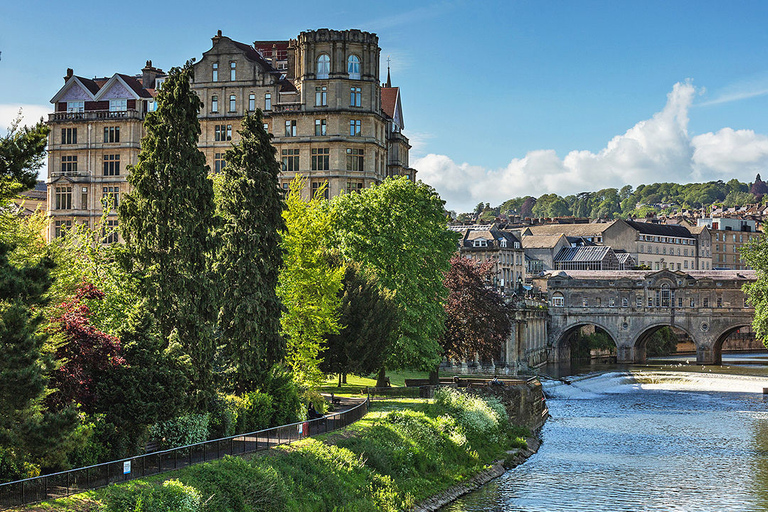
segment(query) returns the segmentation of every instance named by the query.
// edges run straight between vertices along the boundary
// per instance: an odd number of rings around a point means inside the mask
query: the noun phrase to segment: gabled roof
[[[552,249],[562,242],[568,245],[567,238],[561,232],[560,234],[544,235],[531,235],[522,237],[522,247],[525,249]]]
[[[381,87],[381,98],[382,110],[386,116],[393,120],[401,129],[405,129],[404,125],[399,91],[399,87]]]
[[[148,98],[152,96],[149,93],[143,89],[139,83],[132,77],[125,75],[116,73],[100,88],[99,92],[95,95],[94,99],[98,101],[117,84],[122,85],[127,91],[133,95],[133,99]]]
[[[533,226],[527,227],[525,231],[535,236],[542,235],[564,234],[567,236],[577,236],[581,237],[598,236],[602,236],[607,229],[614,225],[616,221],[606,223],[574,224],[556,224]]]
[[[78,76],[72,76],[67,80],[65,84],[50,101],[52,103],[56,103],[73,87],[79,86],[92,100],[95,96],[98,93],[100,88],[98,84],[93,80]]]

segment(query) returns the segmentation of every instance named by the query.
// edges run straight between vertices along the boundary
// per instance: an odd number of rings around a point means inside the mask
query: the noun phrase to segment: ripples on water
[[[494,512],[625,511],[683,511],[687,512],[752,511],[768,510],[768,399],[762,395],[762,386],[768,386],[768,379],[652,373],[640,374],[639,383],[626,373],[609,373],[575,379],[572,385],[547,383],[548,405],[552,416],[543,429],[541,450],[525,463],[478,491],[443,509],[447,512],[490,511]]]

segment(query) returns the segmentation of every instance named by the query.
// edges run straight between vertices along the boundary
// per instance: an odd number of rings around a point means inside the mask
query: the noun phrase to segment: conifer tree
[[[171,70],[158,96],[157,110],[147,114],[144,125],[146,131],[137,165],[130,170],[128,181],[133,188],[119,207],[120,226],[126,243],[127,259],[132,269],[142,275],[142,288],[164,339],[180,343],[188,357],[193,372],[191,378],[198,405],[207,403],[213,389],[212,370],[215,348],[212,328],[217,310],[210,269],[214,212],[213,189],[204,156],[197,146],[200,130],[197,114],[203,104],[191,88],[192,66],[188,63],[184,67]]]
[[[285,229],[282,211],[284,207],[283,194],[279,187],[278,177],[280,166],[275,157],[276,150],[270,143],[270,135],[264,130],[261,110],[257,110],[255,116],[247,115],[242,124],[241,141],[225,154],[226,165],[222,172],[217,206],[221,224],[219,232],[220,246],[216,263],[216,275],[222,288],[218,324],[224,347],[224,358],[232,367],[232,386],[239,391],[253,390],[260,384],[271,366],[282,360],[285,354],[285,344],[279,333],[282,305],[276,293],[279,271],[283,259],[279,233]]]

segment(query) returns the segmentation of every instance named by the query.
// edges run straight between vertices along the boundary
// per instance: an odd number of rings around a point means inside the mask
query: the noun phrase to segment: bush
[[[501,428],[506,425],[507,414],[502,404],[494,398],[483,398],[458,391],[451,388],[444,387],[438,389],[435,393],[435,403],[453,415],[458,423],[471,434],[478,435],[492,435],[500,433]]]
[[[40,475],[40,467],[31,463],[18,455],[13,449],[0,447],[0,483],[7,482],[34,477]]]
[[[273,397],[258,391],[254,391],[239,397],[233,397],[230,402],[234,407],[236,411],[237,421],[237,433],[248,433],[268,428],[274,413]]]
[[[218,394],[213,400],[209,408],[209,435],[210,439],[216,439],[231,436],[237,434],[237,423],[239,411],[237,407],[237,397],[233,395],[226,395]]]
[[[124,485],[110,487],[106,493],[104,501],[104,512],[197,512],[201,510],[201,495],[199,491],[176,480],[167,480],[160,486],[133,483]]]
[[[150,427],[150,438],[160,444],[163,449],[173,448],[202,442],[208,440],[208,428],[209,416],[206,414],[193,414],[179,417],[171,420],[158,423]]]
[[[291,372],[285,367],[281,365],[276,365],[269,372],[261,389],[262,392],[271,396],[273,400],[274,413],[270,422],[270,426],[276,426],[294,423],[303,420],[305,416],[305,409],[300,397],[299,391],[293,379]]]

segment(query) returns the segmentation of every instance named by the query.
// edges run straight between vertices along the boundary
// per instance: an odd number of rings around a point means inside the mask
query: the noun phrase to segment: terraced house
[[[224,153],[237,140],[242,117],[261,109],[282,166],[281,185],[286,190],[291,179],[300,174],[308,178],[306,195],[326,185],[326,198],[378,184],[388,176],[405,176],[414,180],[416,171],[409,166],[409,142],[402,132],[404,125],[399,87],[393,87],[388,70],[386,83],[380,83],[380,51],[377,35],[362,30],[318,30],[301,32],[296,39],[242,43],[218,33],[212,39],[212,46],[194,66],[195,76],[193,87],[202,101],[200,147],[212,172],[219,172],[225,164]],[[54,113],[50,115],[48,195],[51,222],[49,238],[58,236],[72,223],[87,223],[94,228],[101,217],[106,199],[113,205],[106,224],[117,227],[115,207],[128,190],[126,166],[137,163],[146,112],[150,112],[166,74],[149,61],[139,75],[114,74],[110,77],[88,79],[68,70],[64,85],[52,99]],[[116,235],[105,236],[105,242],[117,241]]]

